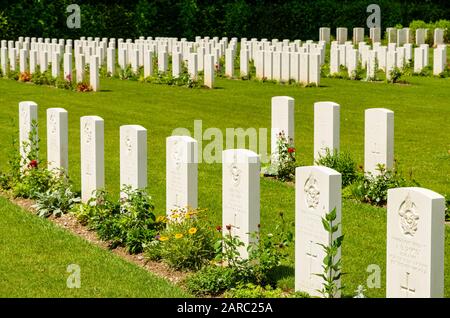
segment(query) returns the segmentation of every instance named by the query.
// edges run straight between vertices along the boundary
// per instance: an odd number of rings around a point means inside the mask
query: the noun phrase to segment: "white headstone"
[[[310,53],[309,56],[310,63],[309,64],[309,83],[314,84],[318,86],[320,85],[320,54],[314,53]]]
[[[196,80],[197,80],[198,76],[198,70],[197,55],[196,53],[192,53],[189,55],[188,66],[188,72],[191,79]]]
[[[319,166],[306,166],[296,168],[296,184],[295,223],[295,235],[296,239],[295,250],[295,290],[306,292],[312,296],[323,296],[318,290],[322,290],[324,282],[323,278],[317,275],[323,274],[322,264],[326,255],[321,244],[328,246],[332,245],[332,241],[341,235],[341,227],[330,237],[329,233],[323,227],[322,220],[327,214],[336,209],[336,218],[332,225],[336,225],[341,222],[341,185],[342,181],[341,174],[334,170],[327,167]],[[341,255],[340,250],[334,260],[335,263],[340,259]],[[340,279],[335,283],[340,287]],[[339,291],[335,297],[340,297]]]
[[[294,126],[294,98],[286,96],[278,96],[272,97],[271,112],[271,148],[272,158],[276,160],[276,157],[278,153],[278,147],[277,143],[279,134],[283,132],[286,137],[288,141],[294,142],[294,135],[295,131]]]
[[[197,208],[198,200],[198,142],[193,138],[186,136],[171,136],[166,139],[166,212],[169,217],[173,211],[178,209]]]
[[[414,49],[414,72],[416,73],[420,73],[424,67],[424,52],[423,48],[419,47]]]
[[[147,131],[144,127],[137,125],[125,125],[120,127],[120,187],[128,186],[132,189],[143,189],[147,187]]]
[[[112,76],[116,75],[115,74],[115,48],[113,47],[108,47],[107,50],[107,72]]]
[[[158,51],[158,71],[165,73],[168,69],[168,55],[166,51],[160,51],[162,50]]]
[[[282,61],[282,53],[278,51],[274,51],[276,52],[273,52],[273,56],[272,73],[272,78],[275,80],[280,81],[281,79]]]
[[[391,73],[395,68],[397,64],[397,52],[393,50],[387,52],[386,67],[386,77],[389,81],[391,78]]]
[[[28,69],[28,65],[27,61],[28,57],[28,51],[25,49],[21,49],[20,52],[20,58],[19,62],[20,66],[19,65],[21,74],[22,73],[27,71]]]
[[[255,62],[256,74],[256,78],[260,80],[263,79],[264,75],[264,58],[265,56],[264,51],[260,50],[256,52]]]
[[[340,56],[338,48],[339,47],[333,46],[335,47],[331,47],[330,54],[330,73],[331,75],[339,73],[340,69],[339,70],[340,62],[339,60]]]
[[[386,274],[386,297],[391,298],[442,298],[444,294],[444,223],[445,219],[444,214],[445,208],[444,197],[428,189],[412,187],[413,188],[397,188],[388,190],[387,217],[387,251]]]
[[[417,46],[420,46],[421,44],[425,44],[426,30],[424,29],[419,29],[421,28],[417,29],[416,30],[416,34],[415,41]]]
[[[234,75],[234,52],[231,48],[227,48],[225,52],[225,76],[229,77],[233,77]]]
[[[314,105],[314,159],[317,160],[321,155],[325,155],[328,148],[331,153],[335,150],[339,151],[340,145],[340,106],[333,102],[316,102]]]
[[[90,74],[90,84],[93,90],[94,91],[98,91],[100,90],[99,79],[99,73],[98,58],[96,55],[92,55],[91,58],[89,66]]]
[[[87,202],[93,195],[95,190],[103,189],[105,184],[104,179],[104,120],[97,116],[85,116],[80,118],[81,128],[80,126],[81,151],[81,181],[82,201]]]
[[[306,85],[309,83],[309,57],[310,59],[309,53],[300,53],[300,82]]]
[[[265,50],[264,53],[264,77],[266,80],[270,80],[274,79],[273,72],[273,52],[269,50]]]
[[[52,57],[52,66],[51,64],[52,72],[52,77],[57,78],[59,77],[60,73],[60,56],[59,52],[53,52]]]
[[[356,27],[358,28],[353,28],[353,42],[355,45],[359,43],[364,41],[364,28]]]
[[[47,111],[47,154],[48,170],[61,170],[67,173],[68,169],[68,112],[62,108],[49,108]]]
[[[256,232],[260,223],[260,157],[255,153],[246,149],[229,149],[222,152],[222,227],[224,236],[230,234],[234,237],[238,237],[245,245],[238,249],[240,256],[244,259],[248,258],[247,248],[251,242],[255,242],[256,238],[251,234]]]
[[[285,82],[289,82],[290,78],[290,52],[287,52],[285,51],[281,53],[281,81]]]
[[[182,68],[182,54],[177,52],[176,52],[172,54],[172,75],[174,78],[178,78],[180,76]]]
[[[375,28],[371,28],[370,31],[370,37],[372,41],[372,43],[381,42],[381,28],[377,27]]]
[[[37,132],[38,106],[35,102],[29,101],[19,102],[19,142],[20,152],[22,160],[22,165],[27,165],[28,163],[27,157],[29,153],[30,149],[30,144],[35,141],[30,140],[32,130],[36,128],[36,134],[33,138],[37,138]]]
[[[444,44],[444,30],[438,28],[434,30],[434,46],[435,46],[439,45]]]
[[[153,75],[153,51],[145,51],[144,56],[144,76],[145,78],[149,77]]]
[[[319,41],[325,41],[327,43],[331,42],[330,41],[330,28],[326,27],[321,27],[319,30]]]
[[[240,51],[240,75],[241,77],[248,76],[249,72],[249,51],[245,49]]]
[[[8,60],[7,54],[8,50],[6,47],[2,47],[0,50],[0,68],[4,78],[5,76],[6,78],[8,69],[7,70]]]
[[[364,160],[364,168],[366,172],[371,172],[375,177],[381,173],[377,168],[377,164],[382,164],[387,169],[392,169],[394,164],[394,112],[384,108],[365,109],[365,125]]]
[[[76,67],[76,79],[77,83],[83,82],[85,73],[85,56],[82,54],[78,54],[75,59]]]
[[[72,54],[70,53],[65,53],[64,56],[64,79],[67,81],[72,81]]]
[[[337,28],[336,33],[336,39],[338,42],[338,44],[343,44],[347,41],[347,37],[348,33],[347,28],[345,28],[339,27],[341,28]]]
[[[437,76],[443,72],[444,72],[446,61],[446,51],[444,47],[440,46],[439,46],[433,50],[433,74]]]
[[[30,57],[29,61],[30,67],[30,74],[34,74],[36,70],[36,67],[38,62],[37,57],[38,55],[36,50],[31,50],[30,53]]]
[[[210,54],[206,54],[204,60],[204,84],[206,87],[213,88],[214,86],[214,56]]]

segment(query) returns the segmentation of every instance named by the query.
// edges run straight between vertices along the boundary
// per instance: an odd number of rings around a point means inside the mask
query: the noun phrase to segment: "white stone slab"
[[[332,244],[332,241],[341,235],[341,225],[331,238],[329,234],[323,227],[322,218],[325,218],[326,214],[336,209],[336,218],[333,225],[336,225],[341,222],[341,187],[342,179],[341,174],[334,170],[327,167],[319,166],[306,166],[296,168],[296,180],[295,227],[295,235],[296,239],[295,250],[295,290],[306,292],[312,296],[323,296],[318,290],[323,289],[324,279],[318,275],[323,273],[322,263],[326,255],[321,244],[328,246]],[[340,259],[341,255],[340,250],[334,260],[335,263]],[[334,296],[340,298],[340,291]],[[335,283],[340,287],[340,279]]]
[[[444,197],[430,190],[422,188],[397,188],[388,190],[387,221],[387,251],[386,274],[386,297],[391,298],[442,298],[444,294],[444,218],[445,205]]]
[[[47,108],[47,158],[48,170],[53,171],[58,171],[67,173],[68,169],[68,112],[62,108]]]
[[[171,136],[166,139],[166,214],[170,217],[174,210],[193,208],[197,208],[198,202],[198,142],[193,138],[186,136]]]
[[[80,126],[81,151],[81,183],[82,201],[86,202],[93,196],[94,191],[102,189],[105,185],[104,160],[104,123],[103,119],[97,116],[85,116],[80,118],[81,128]]]
[[[340,107],[337,103],[331,102],[316,102],[314,105],[314,159],[317,160],[321,155],[325,155],[328,148],[332,154],[334,150],[339,151],[340,145]]]
[[[394,112],[388,109],[382,108],[365,109],[365,131],[364,154],[364,167],[366,172],[369,172],[376,177],[380,172],[377,168],[378,164],[382,164],[387,169],[392,169],[394,164]]]
[[[244,259],[248,258],[247,248],[251,242],[255,242],[256,238],[251,234],[256,232],[260,223],[260,157],[255,153],[246,149],[229,149],[222,152],[222,227],[224,236],[230,234],[234,237],[238,237],[245,245],[238,249],[240,256]],[[229,232],[227,228],[231,228]]]

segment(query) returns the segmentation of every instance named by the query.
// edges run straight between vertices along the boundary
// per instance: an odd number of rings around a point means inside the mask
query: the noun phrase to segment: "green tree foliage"
[[[317,40],[319,27],[327,26],[332,28],[366,26],[366,20],[370,13],[365,12],[367,7],[373,0],[336,1],[332,0],[218,0],[214,1],[198,0],[68,0],[2,0],[0,4],[0,38],[5,39],[12,39],[22,36],[73,38],[81,36],[89,36],[133,38],[140,36],[166,36],[185,37],[191,40],[196,35],[249,37],[266,38],[312,39]],[[399,24],[406,26],[413,20],[436,21],[450,17],[450,8],[444,0],[379,0],[375,2],[380,6],[382,28]],[[69,14],[66,10],[67,6],[74,3],[79,4],[81,9],[81,29],[69,29],[66,25],[66,20]]]

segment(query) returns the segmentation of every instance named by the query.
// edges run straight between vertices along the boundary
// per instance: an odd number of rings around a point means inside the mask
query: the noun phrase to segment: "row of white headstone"
[[[424,188],[398,188],[389,190],[387,212],[387,258],[386,297],[443,297],[444,283],[444,197]],[[341,223],[341,174],[329,168],[318,166],[307,166],[296,168],[295,213],[296,222],[295,267],[295,289],[317,296],[324,282],[317,274],[322,273],[321,263],[326,254],[320,244],[327,246],[342,232],[341,227],[332,238],[323,227],[321,219],[335,208],[337,216],[334,224]],[[260,223],[260,156],[248,149],[229,149],[222,152],[222,215],[223,231],[238,237],[246,244],[239,249],[242,258],[248,257],[246,247],[256,238],[249,234],[256,232]],[[188,207],[197,208],[198,166],[198,142],[189,136],[171,136],[166,141],[166,209],[169,216],[171,211]],[[81,152],[82,198],[84,202],[91,197],[93,191],[104,187],[104,120],[97,116],[86,116],[81,118]],[[145,188],[147,184],[147,130],[140,125],[127,125],[120,128],[120,183],[135,188]],[[67,146],[68,112],[60,108],[49,108],[47,112],[47,133],[49,169],[67,168],[68,151]],[[393,113],[382,109],[366,110],[366,142],[369,133],[369,147],[374,160],[378,161],[378,140],[385,140],[384,149],[394,146],[384,134],[393,128]],[[339,121],[339,105],[327,102],[315,104],[315,136],[318,131],[317,145],[322,148],[331,139],[336,146],[336,126]],[[20,141],[26,141],[33,126],[32,122],[37,121],[37,104],[33,102],[20,102],[19,107]],[[280,112],[280,117],[286,119],[284,112],[293,110],[293,100],[286,97],[273,97],[272,114]],[[293,128],[290,123],[287,127],[272,127],[292,132]],[[271,121],[279,126],[284,126],[279,118]],[[339,251],[336,261],[342,256]]]
[[[428,44],[423,44],[416,48],[413,48],[412,44],[405,44],[399,48],[395,43],[391,43],[387,46],[383,46],[378,41],[371,46],[364,42],[360,42],[356,50],[351,42],[347,42],[339,45],[337,41],[333,41],[331,45],[330,56],[330,74],[332,75],[340,72],[340,66],[346,66],[350,77],[360,63],[361,67],[367,70],[367,79],[373,79],[378,68],[384,71],[388,79],[390,79],[390,72],[396,67],[401,69],[410,62],[413,62],[414,72],[419,73],[429,65],[429,48]],[[436,76],[444,72],[447,62],[446,58],[447,54],[447,45],[438,45],[433,51],[433,74]]]
[[[415,33],[414,42],[410,28],[403,28],[399,29],[390,27],[391,28],[386,28],[386,34],[388,43],[395,43],[399,46],[409,43],[415,43],[418,47],[426,42],[428,35],[428,29],[418,28]],[[343,27],[336,28],[336,36],[335,38],[338,44],[343,44],[348,41],[348,29]],[[353,30],[353,34],[352,41],[355,45],[365,40],[365,29],[361,27],[355,27]],[[434,46],[445,44],[444,41],[444,36],[445,30],[437,27],[434,31]],[[381,28],[369,28],[369,36],[373,43],[382,41],[382,32]],[[323,27],[319,29],[319,41],[325,41],[326,43],[330,42],[331,29],[327,27]]]
[[[204,72],[204,82],[205,86],[212,88],[214,84],[214,74],[220,59],[224,54],[226,48],[230,50],[235,50],[237,39],[233,38],[228,45],[228,38],[222,40],[196,37],[196,42],[187,42],[185,38],[179,41],[175,38],[141,38],[134,41],[118,39],[116,44],[116,39],[98,38],[86,40],[83,36],[80,40],[49,39],[22,37],[17,41],[1,41],[0,67],[5,75],[7,70],[16,71],[18,59],[20,72],[29,72],[33,74],[39,65],[41,72],[46,71],[51,64],[53,77],[60,77],[60,62],[64,59],[64,79],[71,79],[73,59],[75,60],[75,66],[77,82],[83,82],[85,66],[90,64],[90,83],[94,91],[99,90],[99,81],[98,70],[106,64],[107,72],[111,75],[116,75],[116,59],[120,68],[124,69],[129,65],[136,74],[141,66],[144,70],[144,77],[153,76],[153,58],[158,59],[158,71],[164,73],[169,71],[169,56],[172,56],[172,77],[180,77],[183,63],[187,63],[190,77],[196,81],[199,70]],[[118,48],[116,57],[116,47]]]
[[[394,164],[394,112],[388,109],[382,108],[365,109],[365,117],[364,168],[366,172],[377,175],[381,172],[377,169],[379,164],[383,165],[387,169],[392,169]],[[333,102],[316,102],[314,105],[314,160],[316,161],[322,156],[326,155],[328,149],[331,153],[340,151],[340,105]],[[277,96],[272,98],[271,114],[272,118],[271,129],[271,153],[275,154],[278,148],[277,143],[277,137],[280,132],[284,132],[285,136],[294,143],[295,141],[294,98],[286,96]]]

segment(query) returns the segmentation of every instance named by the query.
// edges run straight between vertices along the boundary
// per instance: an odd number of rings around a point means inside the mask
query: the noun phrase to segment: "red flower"
[[[232,227],[231,224],[230,225],[226,225],[226,229],[229,231],[230,231]]]
[[[38,164],[37,160],[31,160],[28,165],[29,168],[37,168]]]
[[[288,153],[294,153],[295,152],[295,148],[291,147],[288,148]]]
[[[222,229],[222,228],[219,224],[217,227],[216,225],[216,230],[220,232]]]

